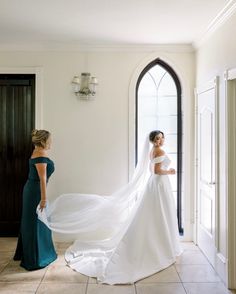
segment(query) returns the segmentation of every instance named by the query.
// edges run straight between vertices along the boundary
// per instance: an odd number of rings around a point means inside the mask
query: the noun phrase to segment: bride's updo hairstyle
[[[47,141],[51,134],[49,134],[51,133],[45,130],[38,130],[34,129],[31,134],[32,138],[32,142],[35,146],[45,148],[47,143]]]
[[[164,133],[162,131],[156,130],[154,131],[152,131],[149,135],[149,141],[152,143],[154,143],[155,137],[160,134],[162,134],[162,135],[164,139]]]

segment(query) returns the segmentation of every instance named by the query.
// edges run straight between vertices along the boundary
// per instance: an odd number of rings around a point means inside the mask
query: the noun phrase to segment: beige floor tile
[[[113,285],[92,284],[88,284],[87,294],[135,294],[135,289],[134,285],[117,285],[111,286]]]
[[[64,251],[64,253],[66,249],[72,245],[72,242],[55,242],[55,246],[56,250]]]
[[[17,238],[13,237],[8,237],[10,238],[0,238],[0,252],[9,251],[13,251],[11,252],[15,251],[17,242]],[[0,254],[1,256],[1,252]]]
[[[9,260],[8,262],[6,261],[5,263],[3,262],[0,263],[0,272],[1,272],[5,269],[8,264],[9,266]]]
[[[13,256],[12,252],[1,252],[0,255],[0,271],[12,260],[12,256]]]
[[[182,265],[178,264],[180,265],[175,265],[177,271],[179,275],[182,282],[219,282],[220,280],[219,276],[216,273],[210,265]]]
[[[29,283],[20,283],[4,282],[0,282],[0,293],[3,294],[7,294],[30,293],[35,293],[39,284],[40,283],[33,283],[35,284]]]
[[[141,280],[137,282],[137,284],[150,283],[167,282],[180,282],[180,280],[177,272],[174,266],[171,266],[151,276]]]
[[[3,263],[0,264],[0,274],[2,272],[7,265],[9,263],[6,262],[5,264]]]
[[[8,261],[13,259],[13,255],[14,255],[12,251],[3,251],[5,252],[0,252],[0,262],[4,260],[4,261],[7,260]]]
[[[98,279],[94,278],[89,277],[88,283],[91,284],[97,284],[97,280]]]
[[[10,259],[8,263],[8,266],[13,266],[18,268],[19,266],[20,268],[20,262],[22,261],[16,261],[12,259]]]
[[[140,284],[136,285],[136,293],[139,294],[186,294],[186,293],[181,283],[159,283],[155,284]]]
[[[195,251],[199,251],[199,247],[194,244],[193,242],[181,242],[181,245],[183,249],[183,250],[187,251],[185,250]]]
[[[61,265],[66,266],[66,262],[64,256],[64,254],[60,254],[62,253],[58,254],[58,256],[56,260],[49,265],[49,267],[50,267],[54,265]]]
[[[9,263],[0,274],[0,282],[16,282],[35,283],[40,282],[46,271],[46,268],[38,270],[32,271],[27,271],[21,267],[19,266],[19,262],[13,261],[11,262],[13,263]]]
[[[198,251],[185,251],[178,257],[177,258],[176,264],[209,264],[208,260],[207,259],[201,251],[200,250]]]
[[[46,282],[65,283],[87,283],[88,279],[88,277],[77,272],[73,270],[67,266],[61,265],[51,265],[48,269],[46,273],[42,282]]]
[[[85,294],[86,290],[86,285],[88,284],[74,283],[61,283],[57,284],[53,283],[41,283],[38,289],[37,294],[66,294],[64,293],[71,294]]]
[[[64,257],[66,249],[55,249],[57,254],[57,255],[61,255],[62,256],[63,255]]]
[[[222,282],[217,282],[219,283],[185,283],[183,284],[185,289],[186,289],[187,294],[200,294],[198,293],[205,294],[224,294],[233,293],[225,287]]]

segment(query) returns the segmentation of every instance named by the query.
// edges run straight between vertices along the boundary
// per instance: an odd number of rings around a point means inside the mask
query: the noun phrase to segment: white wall
[[[219,239],[219,253],[226,258],[227,256],[226,227],[226,179],[225,177],[226,173],[226,163],[225,161],[226,151],[225,122],[225,101],[226,103],[225,91],[224,70],[236,67],[236,34],[234,33],[236,25],[236,13],[230,19],[204,42],[197,51],[196,58],[196,75],[197,85],[203,84],[214,77],[218,75],[220,79],[219,94],[219,150],[220,156],[219,161],[220,178],[219,187],[220,191],[219,200],[219,225],[218,229]],[[225,281],[225,272],[220,272],[221,275]],[[219,272],[223,270],[219,268]]]
[[[48,192],[50,198],[54,198],[63,193],[74,192],[104,194],[110,194],[128,181],[129,163],[129,140],[129,126],[135,123],[129,119],[130,84],[133,79],[149,62],[158,57],[170,64],[179,75],[183,90],[185,149],[185,175],[193,174],[193,90],[195,78],[195,57],[192,51],[179,48],[175,51],[174,47],[167,50],[151,52],[147,50],[114,50],[78,52],[22,52],[18,51],[6,52],[0,52],[0,67],[42,67],[43,90],[42,88],[43,104],[42,127],[51,131],[53,135],[53,144],[50,156],[55,160],[56,170],[49,183]],[[71,82],[73,75],[88,71],[99,79],[98,95],[94,101],[81,101],[72,93]],[[188,238],[192,239],[190,223],[193,219],[193,215],[190,211],[191,199],[193,195],[192,178],[185,180],[186,208],[185,206]]]

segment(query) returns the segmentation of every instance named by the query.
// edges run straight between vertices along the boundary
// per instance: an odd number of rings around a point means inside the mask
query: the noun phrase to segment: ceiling
[[[0,45],[5,44],[12,44],[36,42],[42,42],[52,43],[54,42],[84,44],[107,45],[132,45],[183,44],[191,44],[201,38],[211,22],[230,0],[19,0],[0,0]]]

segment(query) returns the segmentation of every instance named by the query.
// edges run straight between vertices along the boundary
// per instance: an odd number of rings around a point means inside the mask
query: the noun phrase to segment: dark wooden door
[[[5,74],[0,74],[0,236],[17,236],[19,229],[22,205],[22,193],[24,184],[27,179],[28,171],[28,160],[31,154],[32,149],[31,138],[31,132],[35,125],[35,75]]]

